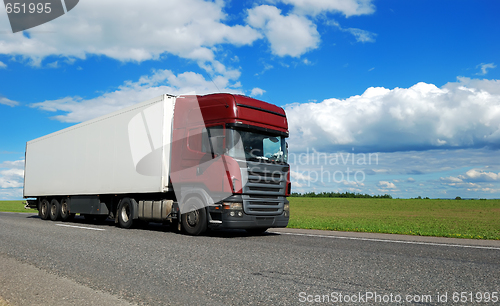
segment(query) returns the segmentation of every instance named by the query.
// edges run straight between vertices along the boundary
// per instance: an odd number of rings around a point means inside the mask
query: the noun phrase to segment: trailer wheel
[[[207,218],[206,211],[203,204],[202,200],[196,197],[190,197],[184,205],[188,207],[202,207],[202,208],[195,210],[189,212],[181,215],[181,221],[183,230],[188,234],[196,236],[206,231],[207,227]]]
[[[60,212],[61,220],[64,221],[68,221],[70,218],[70,214],[68,208],[68,200],[66,199],[62,199],[60,203]]]
[[[50,204],[50,210],[49,212],[50,218],[53,222],[54,221],[58,220],[60,217],[60,206],[59,201],[55,200],[57,199],[52,199],[51,203]]]
[[[41,201],[39,205],[39,215],[42,220],[47,220],[49,217],[49,208],[50,204],[49,204],[48,200],[45,199]]]
[[[117,212],[118,220],[120,227],[128,229],[132,226],[133,222],[132,206],[130,201],[127,197],[120,202]]]

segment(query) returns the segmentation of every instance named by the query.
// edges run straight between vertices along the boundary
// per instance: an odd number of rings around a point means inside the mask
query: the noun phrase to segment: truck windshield
[[[266,162],[287,163],[287,151],[285,139],[284,137],[277,135],[271,135],[258,132],[243,130],[228,129],[226,142],[227,150],[227,154],[232,157],[237,159],[244,160],[262,161]]]

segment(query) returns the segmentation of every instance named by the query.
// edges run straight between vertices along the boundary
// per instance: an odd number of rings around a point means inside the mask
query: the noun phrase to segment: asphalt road
[[[30,214],[0,213],[0,295],[15,305],[196,305],[310,305],[341,303],[370,305],[389,304],[443,305],[470,305],[480,297],[484,300],[489,294],[491,304],[500,304],[500,242],[402,236],[307,231],[284,229],[260,236],[249,236],[243,231],[213,232],[205,236],[194,237],[177,234],[166,227],[153,224],[145,228],[127,230],[118,228],[111,222],[100,224],[89,224],[80,219],[68,223],[44,221]],[[453,303],[454,291],[462,298],[462,302]],[[447,299],[446,303],[438,302],[438,296]]]

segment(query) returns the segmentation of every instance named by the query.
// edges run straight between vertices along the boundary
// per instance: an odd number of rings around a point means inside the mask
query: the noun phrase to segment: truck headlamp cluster
[[[283,210],[285,211],[283,213],[285,217],[289,217],[290,216],[289,207],[289,203],[285,203],[284,206]]]
[[[243,215],[243,203],[239,202],[233,203],[228,202],[224,202],[223,205],[223,210],[228,210],[229,212],[229,216],[234,217],[242,217]]]

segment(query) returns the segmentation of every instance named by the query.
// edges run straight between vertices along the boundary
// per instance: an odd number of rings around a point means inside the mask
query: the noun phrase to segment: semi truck
[[[272,227],[287,227],[290,215],[288,197],[291,191],[290,168],[287,162],[288,149],[286,139],[289,134],[285,111],[281,107],[242,95],[219,93],[206,95],[163,95],[27,142],[26,146],[24,186],[23,195],[30,207],[36,208],[41,219],[70,221],[78,214],[89,220],[104,220],[110,218],[122,228],[131,228],[133,224],[150,222],[169,223],[176,229],[191,235],[200,235],[208,229],[244,229],[252,233],[261,233]]]

